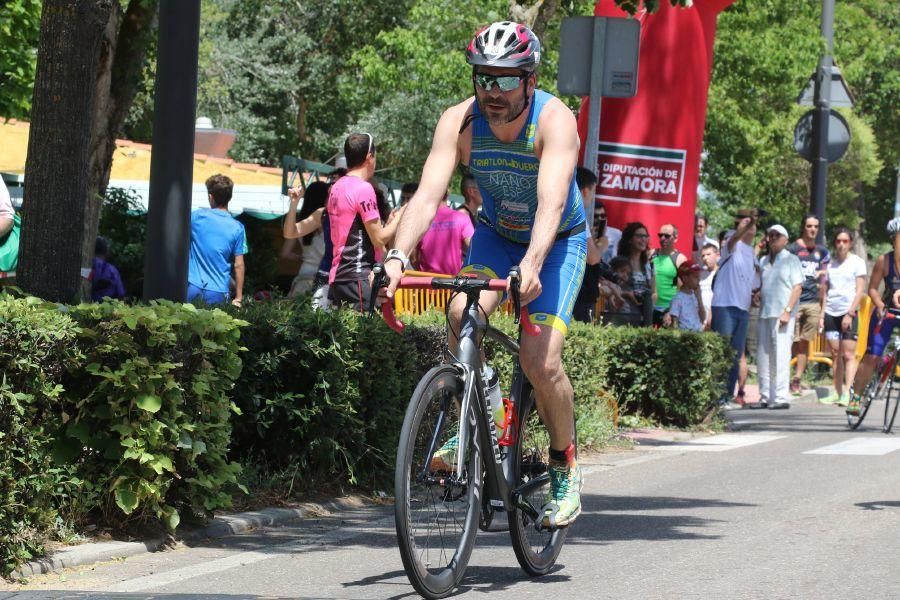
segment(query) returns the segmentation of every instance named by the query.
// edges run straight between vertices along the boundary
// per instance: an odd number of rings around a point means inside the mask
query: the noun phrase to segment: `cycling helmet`
[[[896,217],[888,222],[887,227],[886,225],[886,230],[889,236],[892,237],[898,233],[900,233],[900,217]]]
[[[533,32],[524,25],[508,21],[494,22],[480,30],[471,41],[466,51],[466,60],[470,65],[496,67],[515,68],[530,72],[535,71],[540,62],[541,48],[540,42]]]

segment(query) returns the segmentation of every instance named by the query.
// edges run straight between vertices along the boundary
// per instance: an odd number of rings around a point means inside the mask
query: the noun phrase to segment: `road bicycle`
[[[847,419],[849,427],[854,430],[860,426],[875,401],[884,401],[884,418],[882,428],[883,433],[890,433],[900,405],[900,382],[897,377],[898,357],[900,353],[900,336],[893,334],[890,347],[886,349],[861,396],[858,415],[847,413]],[[895,319],[900,315],[900,310],[889,309],[880,322],[875,326],[874,334],[879,332],[884,320]]]
[[[442,598],[452,593],[464,575],[475,541],[477,529],[488,530],[496,513],[506,513],[512,545],[521,568],[531,576],[545,575],[553,567],[567,535],[567,528],[549,529],[543,527],[541,510],[551,481],[548,472],[550,435],[537,413],[534,393],[518,362],[519,342],[491,326],[478,301],[481,291],[509,292],[517,324],[529,335],[538,335],[540,329],[529,320],[527,308],[519,305],[519,267],[512,268],[508,280],[460,276],[451,278],[402,277],[399,287],[450,290],[453,296],[465,293],[466,303],[458,333],[454,331],[447,316],[448,339],[451,334],[459,340],[449,362],[430,369],[415,387],[406,412],[399,442],[395,475],[395,513],[397,538],[405,571],[416,591],[427,599]],[[483,372],[481,342],[486,336],[513,357],[512,385],[508,399],[504,399],[504,416],[499,432]],[[389,301],[381,306],[386,323],[398,332],[404,328],[396,319]],[[372,293],[372,307],[379,289],[386,284],[382,265],[376,265]]]

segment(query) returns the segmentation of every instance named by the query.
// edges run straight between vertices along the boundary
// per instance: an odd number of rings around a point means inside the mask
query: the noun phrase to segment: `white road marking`
[[[383,528],[393,529],[394,517],[389,517],[352,527],[333,530],[323,534],[310,534],[302,539],[283,544],[271,546],[262,551],[248,551],[217,559],[165,572],[130,579],[113,586],[109,591],[123,593],[132,593],[161,587],[182,581],[208,575],[283,556],[293,551],[300,551],[320,548],[322,544],[333,544],[339,541],[344,541],[364,535],[374,529]]]
[[[895,451],[900,450],[900,439],[896,438],[874,437],[857,437],[845,441],[829,445],[804,452],[803,454],[845,455],[878,456],[885,455]]]
[[[674,442],[669,442],[658,445],[646,444],[646,448],[650,449],[681,452],[688,451],[711,452],[721,452],[773,441],[785,437],[780,435],[727,433],[718,435]]]

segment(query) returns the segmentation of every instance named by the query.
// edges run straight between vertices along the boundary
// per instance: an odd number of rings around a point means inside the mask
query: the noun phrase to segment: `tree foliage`
[[[30,113],[35,72],[38,40],[40,28],[41,0],[9,0],[0,5],[0,117],[26,119]]]
[[[792,226],[808,210],[810,165],[798,157],[793,148],[793,130],[797,120],[809,107],[796,106],[796,99],[815,69],[824,44],[819,35],[821,2],[817,0],[789,3],[768,0],[751,4],[738,2],[720,16],[706,130],[702,183],[726,209],[748,204],[770,209],[774,218]],[[827,216],[830,224],[845,223],[855,228],[866,215],[870,231],[883,229],[883,220],[875,216],[892,202],[893,185],[885,185],[884,171],[892,172],[897,162],[898,117],[895,104],[900,88],[897,23],[900,11],[895,3],[888,5],[870,0],[849,0],[836,6],[834,55],[857,101],[854,109],[842,111],[849,121],[853,138],[847,156],[829,167]]]

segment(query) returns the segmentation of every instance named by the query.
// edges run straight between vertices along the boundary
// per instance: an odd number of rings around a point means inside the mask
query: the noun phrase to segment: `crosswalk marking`
[[[782,438],[786,436],[763,434],[743,434],[728,433],[713,436],[681,441],[667,442],[658,445],[654,444],[652,448],[657,450],[682,452],[687,451],[712,452],[721,452],[768,442]]]
[[[804,454],[849,455],[880,456],[899,450],[900,450],[900,439],[895,438],[875,437],[856,437],[837,443],[825,446],[804,452]]]

